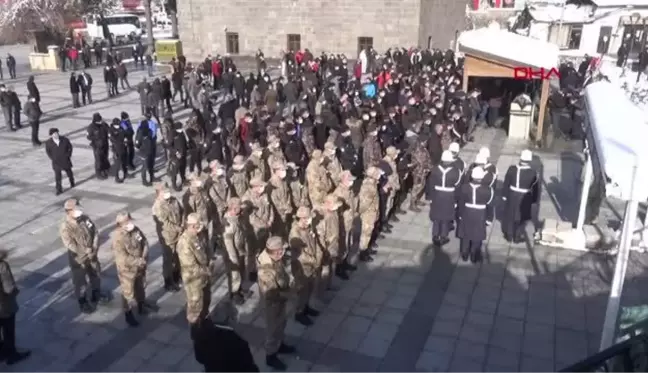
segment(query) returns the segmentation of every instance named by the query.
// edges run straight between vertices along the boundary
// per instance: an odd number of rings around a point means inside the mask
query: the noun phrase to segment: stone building
[[[198,59],[210,54],[222,53],[253,55],[260,47],[268,57],[279,57],[281,50],[309,48],[313,53],[327,52],[344,53],[351,58],[355,58],[360,48],[370,46],[381,52],[392,46],[418,46],[426,47],[431,45],[446,49],[455,38],[457,32],[466,28],[466,6],[471,0],[276,0],[269,1],[255,0],[184,0],[178,2],[178,15],[179,31],[185,55],[191,59]]]

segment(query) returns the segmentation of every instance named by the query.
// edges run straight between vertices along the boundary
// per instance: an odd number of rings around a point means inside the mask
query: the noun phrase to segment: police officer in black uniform
[[[107,178],[110,167],[109,158],[109,129],[107,124],[103,120],[99,113],[94,113],[92,121],[87,130],[87,137],[93,150],[96,178],[103,180]]]
[[[136,136],[135,145],[139,150],[143,162],[141,172],[142,184],[145,186],[151,186],[154,180],[154,170],[156,150],[156,144],[155,139],[147,120],[142,120],[137,130]]]
[[[356,178],[361,177],[363,172],[359,157],[358,151],[354,145],[351,136],[351,130],[345,125],[341,130],[340,136],[338,137],[336,145],[337,149],[337,155],[342,168],[351,172]]]
[[[114,118],[111,123],[110,134],[110,140],[113,153],[115,180],[116,183],[123,183],[128,173],[127,145],[126,132],[121,126],[120,119],[118,118]],[[120,178],[120,170],[122,175]]]
[[[457,231],[460,239],[460,256],[464,262],[470,260],[473,264],[482,260],[481,248],[483,240],[487,237],[486,227],[491,225],[493,217],[493,212],[492,203],[494,195],[493,189],[484,183],[483,179],[486,173],[481,167],[476,167],[472,169],[469,183],[462,185],[458,194],[457,208],[459,213],[459,219]]]
[[[222,133],[222,129],[220,126],[216,126],[211,132],[207,134],[206,139],[204,143],[204,150],[205,158],[208,164],[215,160],[217,160],[220,164],[224,164],[224,154],[223,150],[224,143]]]
[[[120,123],[120,127],[124,130],[125,134],[127,155],[127,165],[131,170],[135,170],[134,160],[135,154],[134,137],[135,133],[130,120],[128,113],[122,111],[120,115],[121,120]]]
[[[184,131],[181,122],[176,122],[174,132],[171,137],[172,141],[170,145],[168,169],[167,171],[170,178],[172,186],[176,191],[180,191],[186,180],[187,157],[188,151],[188,137]],[[178,175],[180,178],[180,184],[177,183]]]
[[[461,171],[454,165],[455,160],[450,151],[444,151],[441,157],[441,161],[439,165],[431,170],[427,183],[426,198],[431,201],[429,217],[433,224],[433,243],[438,246],[445,244],[449,241],[448,236],[452,222],[455,218],[456,187],[460,183],[462,175]]]
[[[503,218],[503,231],[505,239],[517,243],[525,241],[525,223],[532,219],[532,210],[533,204],[537,203],[539,196],[539,178],[537,173],[530,165],[533,155],[530,150],[524,150],[521,154],[519,164],[510,166],[507,171],[504,179],[503,192],[503,198],[505,202],[505,214]]]

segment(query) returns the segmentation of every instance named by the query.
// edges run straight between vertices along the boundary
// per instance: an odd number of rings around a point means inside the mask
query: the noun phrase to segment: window
[[[364,49],[368,49],[372,47],[373,47],[373,38],[371,37],[358,37],[358,53],[359,53]]]
[[[295,52],[301,50],[301,38],[300,34],[288,34],[287,37],[287,50]]]
[[[610,42],[610,41],[612,34],[612,27],[610,26],[602,26],[600,29],[599,38],[597,46],[597,53],[601,53],[604,54],[608,53]]]
[[[239,34],[237,33],[227,32],[226,35],[226,52],[230,54],[239,54]]]
[[[550,32],[549,41],[556,44],[562,49],[579,49],[580,47],[582,32],[582,25],[574,24],[576,25],[551,25]]]

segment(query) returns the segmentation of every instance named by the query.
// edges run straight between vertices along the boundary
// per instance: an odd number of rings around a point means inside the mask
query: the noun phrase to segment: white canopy
[[[618,198],[629,201],[633,182],[633,165],[637,163],[637,172],[635,181],[635,200],[644,201],[648,198],[648,126],[643,112],[635,104],[631,102],[620,88],[608,82],[602,81],[587,86],[585,92],[585,101],[589,125],[588,134],[589,141],[594,141],[594,146],[600,166],[607,176],[611,179],[611,183],[618,185]]]
[[[499,60],[510,65],[550,69],[555,68],[559,65],[559,49],[557,45],[496,28],[482,28],[474,30],[466,31],[461,34],[458,39],[458,51],[495,60]]]

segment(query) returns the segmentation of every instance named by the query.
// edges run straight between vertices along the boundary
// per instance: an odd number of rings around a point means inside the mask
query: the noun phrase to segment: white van
[[[116,44],[121,44],[134,41],[134,40],[142,35],[142,30],[140,21],[137,15],[123,13],[125,14],[115,14],[103,17],[107,23],[109,32],[111,33],[113,40]],[[104,37],[103,30],[100,21],[100,17],[94,16],[88,16],[85,20],[88,34],[91,39],[103,39]]]

